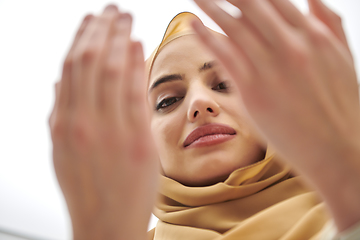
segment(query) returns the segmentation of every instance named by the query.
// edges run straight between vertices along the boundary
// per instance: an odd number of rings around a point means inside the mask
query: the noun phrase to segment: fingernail
[[[204,33],[205,28],[203,24],[199,21],[198,20],[194,20],[192,21],[191,22],[191,26],[193,27],[195,31],[202,33]]]
[[[132,22],[132,18],[130,14],[124,13],[126,14],[121,14],[118,19],[118,21],[117,19],[118,24],[122,25],[125,24],[127,25],[131,23]]]
[[[83,21],[85,23],[89,21],[93,18],[93,15],[92,14],[88,14],[88,16],[87,14]]]
[[[107,8],[104,9],[104,13],[106,11],[110,11],[108,12],[113,11],[118,11],[118,9],[116,5],[111,4],[105,7]]]

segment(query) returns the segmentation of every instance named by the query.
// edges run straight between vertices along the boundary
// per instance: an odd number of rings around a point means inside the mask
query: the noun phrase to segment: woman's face
[[[214,59],[212,55],[204,49],[195,36],[187,35],[172,41],[163,48],[155,60],[150,77],[149,88],[149,101],[152,113],[151,128],[159,156],[164,175],[189,186],[209,185],[224,180],[234,170],[260,160],[264,157],[264,151],[250,130],[249,126],[245,121],[240,102],[240,95],[237,89]]]

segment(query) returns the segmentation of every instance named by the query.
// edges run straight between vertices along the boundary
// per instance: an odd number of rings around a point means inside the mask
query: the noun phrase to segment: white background
[[[52,164],[51,153],[51,141],[47,123],[54,99],[54,92],[53,85],[59,79],[62,62],[71,43],[76,30],[86,13],[99,13],[108,2],[97,0],[63,0],[59,1],[51,0],[0,0],[0,232],[5,230],[45,239],[71,239],[71,233],[70,222],[65,203],[56,180]],[[168,23],[176,14],[182,11],[190,11],[200,16],[206,24],[216,30],[218,29],[195,5],[191,0],[119,0],[111,2],[134,14],[134,27],[133,36],[144,43],[146,56],[149,56],[161,39]],[[360,2],[356,0],[327,0],[326,2],[343,17],[345,27],[359,70],[360,48]],[[306,11],[305,0],[293,0],[301,9]],[[155,220],[150,225],[155,225]]]

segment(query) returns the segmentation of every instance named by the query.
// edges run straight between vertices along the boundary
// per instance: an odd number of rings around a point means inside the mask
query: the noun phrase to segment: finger
[[[147,85],[145,69],[145,64],[143,48],[141,42],[133,42],[130,47],[130,55],[129,64],[130,62],[129,70],[125,76],[124,81],[129,84],[128,107],[128,113],[123,116],[128,117],[127,121],[131,126],[130,130],[133,134],[134,147],[131,152],[132,156],[132,159],[136,161],[150,159],[152,150],[149,142],[151,138],[150,125],[149,111],[147,103]]]
[[[263,38],[267,40],[271,45],[278,49],[282,49],[282,48],[287,41],[289,41],[289,34],[291,34],[291,28],[290,24],[283,19],[279,13],[275,8],[269,1],[259,0],[227,0],[242,11],[242,14],[246,16],[252,24],[259,32]]]
[[[132,83],[131,86],[132,87],[131,92],[132,114],[131,113],[132,121],[134,124],[135,129],[137,129],[140,134],[149,127],[147,121],[149,120],[148,115],[148,111],[146,97],[146,90],[147,86],[145,70],[145,62],[143,48],[141,42],[136,42],[132,44],[134,71],[131,72],[129,83]]]
[[[273,5],[275,8],[282,16],[288,23],[295,27],[300,28],[304,27],[306,22],[305,16],[295,7],[293,3],[288,0],[269,0]]]
[[[56,82],[54,86],[55,90],[55,100],[53,109],[49,118],[49,125],[51,129],[53,126],[54,120],[56,116],[59,106],[59,95],[61,82],[59,81],[60,82]]]
[[[349,51],[350,51],[349,47],[344,30],[342,26],[341,18],[334,12],[329,8],[320,0],[308,0],[308,1],[310,12],[325,24],[345,46]]]
[[[94,111],[97,107],[97,102],[98,98],[96,88],[99,77],[99,71],[102,66],[102,60],[106,51],[107,44],[112,24],[119,13],[117,8],[113,5],[109,5],[100,16],[94,19],[90,24],[79,41],[79,47],[74,51],[75,58],[72,87],[72,99],[74,106],[77,110]]]
[[[219,7],[212,1],[195,1],[202,10],[220,26],[223,30],[244,52],[247,56],[252,62],[252,63],[256,63],[260,60],[266,59],[267,50],[265,46],[266,44],[249,22],[247,18],[243,16],[238,19],[236,19]]]
[[[229,41],[216,37],[208,31],[202,23],[198,21],[192,22],[192,26],[200,40],[217,58],[231,77],[236,80],[236,83],[241,86],[251,83],[251,78],[250,74],[252,69],[252,66],[239,50],[232,46]]]
[[[88,26],[89,22],[93,19],[93,15],[87,15],[84,19],[82,23],[77,32],[72,45],[67,55],[63,65],[63,69],[59,94],[59,98],[58,111],[64,111],[69,107],[70,101],[71,95],[70,97],[71,89],[71,77],[73,68],[74,56],[74,50],[78,45],[79,40]]]
[[[106,63],[102,72],[103,76],[101,82],[99,82],[99,97],[100,105],[105,113],[109,115],[118,113],[122,106],[120,104],[120,97],[122,93],[121,84],[122,75],[124,74],[125,67],[127,59],[130,40],[131,29],[132,25],[132,19],[131,15],[127,14],[121,14],[116,21],[114,25],[114,34],[110,42],[110,47],[108,51],[109,53]]]
[[[146,118],[145,112],[146,104],[146,94],[145,77],[145,73],[144,58],[143,51],[141,43],[137,42],[132,42],[129,48],[129,54],[127,60],[126,69],[123,76],[122,83],[123,96],[123,100],[126,104],[124,107],[126,122],[136,131],[144,128],[143,123]]]

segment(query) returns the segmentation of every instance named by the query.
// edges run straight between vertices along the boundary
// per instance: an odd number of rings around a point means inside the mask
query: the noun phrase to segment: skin
[[[145,67],[142,47],[139,42],[133,42],[130,37],[132,19],[129,14],[120,13],[115,6],[109,5],[100,16],[87,16],[80,27],[64,63],[61,81],[56,84],[56,100],[49,122],[53,144],[53,161],[57,177],[68,207],[72,222],[73,238],[77,240],[120,239],[146,239],[147,226],[154,203],[159,169],[150,131],[146,95]]]
[[[358,90],[352,57],[341,25],[340,18],[318,0],[309,0],[311,15],[303,15],[288,0],[228,0],[242,11],[243,17],[236,19],[224,12],[209,0],[195,0],[198,5],[224,29],[230,39],[214,38],[201,24],[194,22],[193,26],[201,42],[212,54],[203,54],[196,64],[215,59],[223,66],[225,79],[229,76],[240,93],[221,94],[211,88],[205,75],[196,75],[195,69],[189,68],[190,77],[182,83],[187,95],[173,111],[162,115],[152,112],[154,122],[150,125],[143,51],[141,44],[130,39],[131,17],[121,12],[114,6],[108,6],[100,16],[87,16],[82,23],[65,60],[61,80],[56,85],[56,100],[49,121],[53,146],[53,161],[58,180],[66,201],[72,221],[74,239],[146,239],[147,226],[155,197],[159,167],[151,133],[163,131],[160,127],[157,131],[155,122],[164,122],[164,129],[172,124],[171,117],[181,112],[181,129],[174,133],[173,146],[201,122],[191,122],[185,114],[198,102],[205,102],[219,105],[219,113],[205,118],[228,124],[240,131],[244,125],[242,114],[246,115],[249,122],[266,141],[311,184],[324,200],[340,232],[349,228],[360,221],[360,123],[360,111]],[[234,168],[237,163],[232,156],[217,158],[221,152],[232,144],[232,140],[221,145],[207,156],[209,161],[226,163],[225,171],[198,178],[198,184],[206,184],[206,177],[214,180]],[[240,97],[245,110],[231,114],[223,104],[224,99],[236,99],[235,95]],[[163,161],[165,174],[176,174]],[[197,161],[193,167],[205,166],[202,161]],[[247,134],[239,135],[239,141],[245,141]],[[158,143],[166,141],[160,133]],[[194,150],[188,156],[196,156],[198,149]],[[186,43],[174,41],[174,47]],[[201,94],[192,94],[197,89]],[[185,71],[180,68],[171,71]],[[180,166],[185,162],[177,161]]]
[[[166,75],[179,74],[183,76],[183,80],[177,80],[160,84],[153,89],[149,89],[149,103],[152,110],[151,121],[151,129],[157,148],[163,172],[168,177],[190,186],[197,186],[213,184],[224,180],[231,172],[240,167],[246,166],[264,158],[264,151],[245,120],[244,111],[239,103],[241,98],[238,90],[232,81],[225,74],[221,66],[216,64],[210,69],[198,71],[205,63],[212,62],[214,58],[200,43],[194,35],[180,37],[164,46],[154,62],[149,83],[149,87],[159,78]],[[189,148],[184,148],[183,143],[190,132],[196,128],[211,123],[225,124],[235,129],[237,133],[233,139],[217,145]],[[175,97],[179,98],[157,111],[156,107],[160,102]]]
[[[353,61],[339,17],[319,0],[309,0],[310,14],[305,16],[287,0],[228,0],[242,11],[241,18],[235,18],[226,13],[211,0],[194,0],[230,37],[226,40],[214,38],[199,22],[194,22],[193,26],[202,42],[217,58],[221,62],[240,90],[243,102],[251,120],[263,137],[273,146],[277,153],[292,165],[317,191],[321,195],[330,211],[339,231],[343,231],[360,221],[360,111],[357,79]]]

